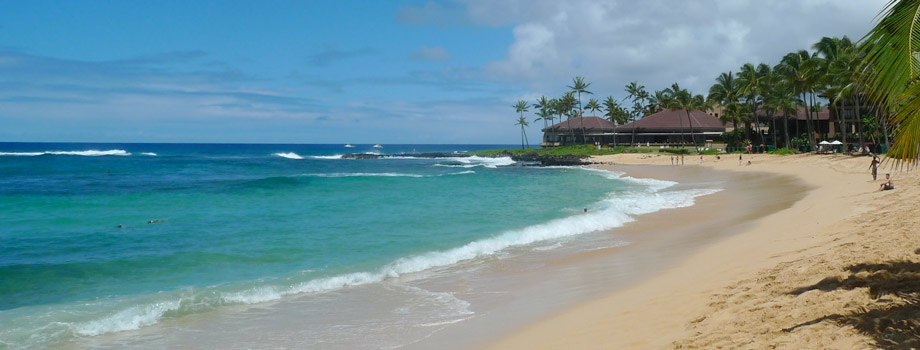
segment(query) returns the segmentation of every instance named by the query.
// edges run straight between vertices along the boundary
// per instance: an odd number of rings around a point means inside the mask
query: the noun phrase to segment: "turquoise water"
[[[229,305],[258,303],[376,283],[387,279],[492,256],[503,250],[619,226],[633,215],[683,205],[700,193],[658,193],[670,183],[621,179],[617,174],[573,168],[546,168],[521,166],[506,158],[429,159],[401,158],[366,160],[339,159],[342,153],[462,152],[500,147],[492,145],[387,145],[378,150],[366,144],[347,149],[340,145],[64,144],[0,143],[0,348],[41,348],[82,338],[140,328]]]

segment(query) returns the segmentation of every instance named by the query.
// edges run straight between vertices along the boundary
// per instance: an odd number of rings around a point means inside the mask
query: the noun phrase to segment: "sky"
[[[624,99],[624,85],[635,80],[652,92],[676,83],[704,95],[720,72],[736,71],[746,62],[776,64],[786,53],[809,48],[823,36],[848,36],[856,41],[870,29],[887,0],[644,0],[506,0],[372,1],[342,0],[338,1],[38,1],[6,2],[0,16],[0,142],[190,142],[223,143],[516,144],[521,137],[513,104],[520,99],[533,103],[539,96],[560,97],[577,75],[585,78],[593,95],[585,97]],[[526,129],[530,143],[539,143],[541,126],[531,108],[525,115],[532,124]]]

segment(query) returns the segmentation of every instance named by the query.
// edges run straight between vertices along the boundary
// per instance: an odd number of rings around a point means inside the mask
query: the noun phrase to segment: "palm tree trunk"
[[[633,144],[635,144],[636,130],[636,117],[637,116],[633,115],[633,119],[632,126],[633,124],[632,131],[630,147],[632,147]]]
[[[854,89],[855,104],[856,110],[856,115],[858,131],[858,135],[860,146],[863,150],[864,155],[867,151],[865,148],[865,140],[863,124],[861,116],[860,101],[859,96],[858,89]]]
[[[788,127],[788,114],[785,110],[783,113],[783,121],[785,141],[785,148],[791,148],[790,140],[789,136]]]
[[[524,129],[523,125],[521,125],[522,137],[522,150],[524,150],[524,141],[525,143],[524,134]]]
[[[843,106],[842,107],[843,112],[841,114],[841,106],[837,106],[837,114],[841,121],[841,127],[843,135],[842,137],[842,141],[844,145],[844,150],[845,154],[848,150],[847,143],[847,134],[848,130],[846,122],[846,119],[844,114],[846,110],[845,99],[842,99]]]
[[[885,117],[881,118],[883,130],[884,130],[884,139],[886,150],[889,146],[890,148],[889,130],[887,122],[888,118],[887,108],[886,110]]]
[[[772,138],[774,148],[777,148],[777,144],[776,135],[777,132],[776,127],[776,121],[773,115],[773,112],[770,112],[769,116],[768,116],[771,121],[772,125],[770,130]]]
[[[680,125],[681,141],[680,145],[683,146],[685,141],[684,131],[682,123],[682,119],[679,115],[679,111],[677,114],[678,116]]]
[[[814,146],[813,135],[813,126],[811,116],[811,112],[809,104],[807,94],[803,88],[801,95],[805,106],[806,125],[807,139],[810,146]]]
[[[688,116],[688,120],[690,129],[690,135],[691,141],[698,152],[699,152],[699,148],[697,146],[696,148],[697,144],[695,141],[693,132],[692,119],[690,115],[690,110],[686,110]]]
[[[526,131],[525,132],[523,125],[522,128],[522,132],[525,140],[526,140],[527,147],[529,150],[529,139],[527,138]]]

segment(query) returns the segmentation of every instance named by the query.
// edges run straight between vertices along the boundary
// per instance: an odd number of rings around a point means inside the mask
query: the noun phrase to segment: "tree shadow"
[[[871,297],[877,301],[860,307],[851,313],[829,315],[784,329],[783,332],[791,332],[797,329],[825,321],[831,321],[841,326],[848,325],[853,327],[858,331],[874,338],[879,346],[885,349],[903,349],[920,348],[920,263],[908,261],[892,261],[878,264],[855,264],[846,269],[851,273],[847,278],[829,277],[813,285],[792,290],[789,294],[798,295],[814,290],[819,290],[827,292],[835,290],[850,290],[858,288],[868,288]]]

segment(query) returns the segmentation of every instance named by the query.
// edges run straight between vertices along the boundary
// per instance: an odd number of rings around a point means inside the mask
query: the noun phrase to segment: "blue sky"
[[[775,64],[785,52],[807,48],[822,36],[862,36],[885,1],[779,0],[765,4],[755,1],[628,1],[470,0],[466,1],[163,1],[9,2],[0,13],[0,141],[346,143],[517,143],[520,137],[512,104],[517,100],[561,95],[574,76],[584,76],[599,99],[609,95],[621,100],[625,83],[636,79],[653,91],[677,82],[703,94],[719,72],[734,70],[745,62]],[[527,128],[531,140],[539,141],[539,125]]]

